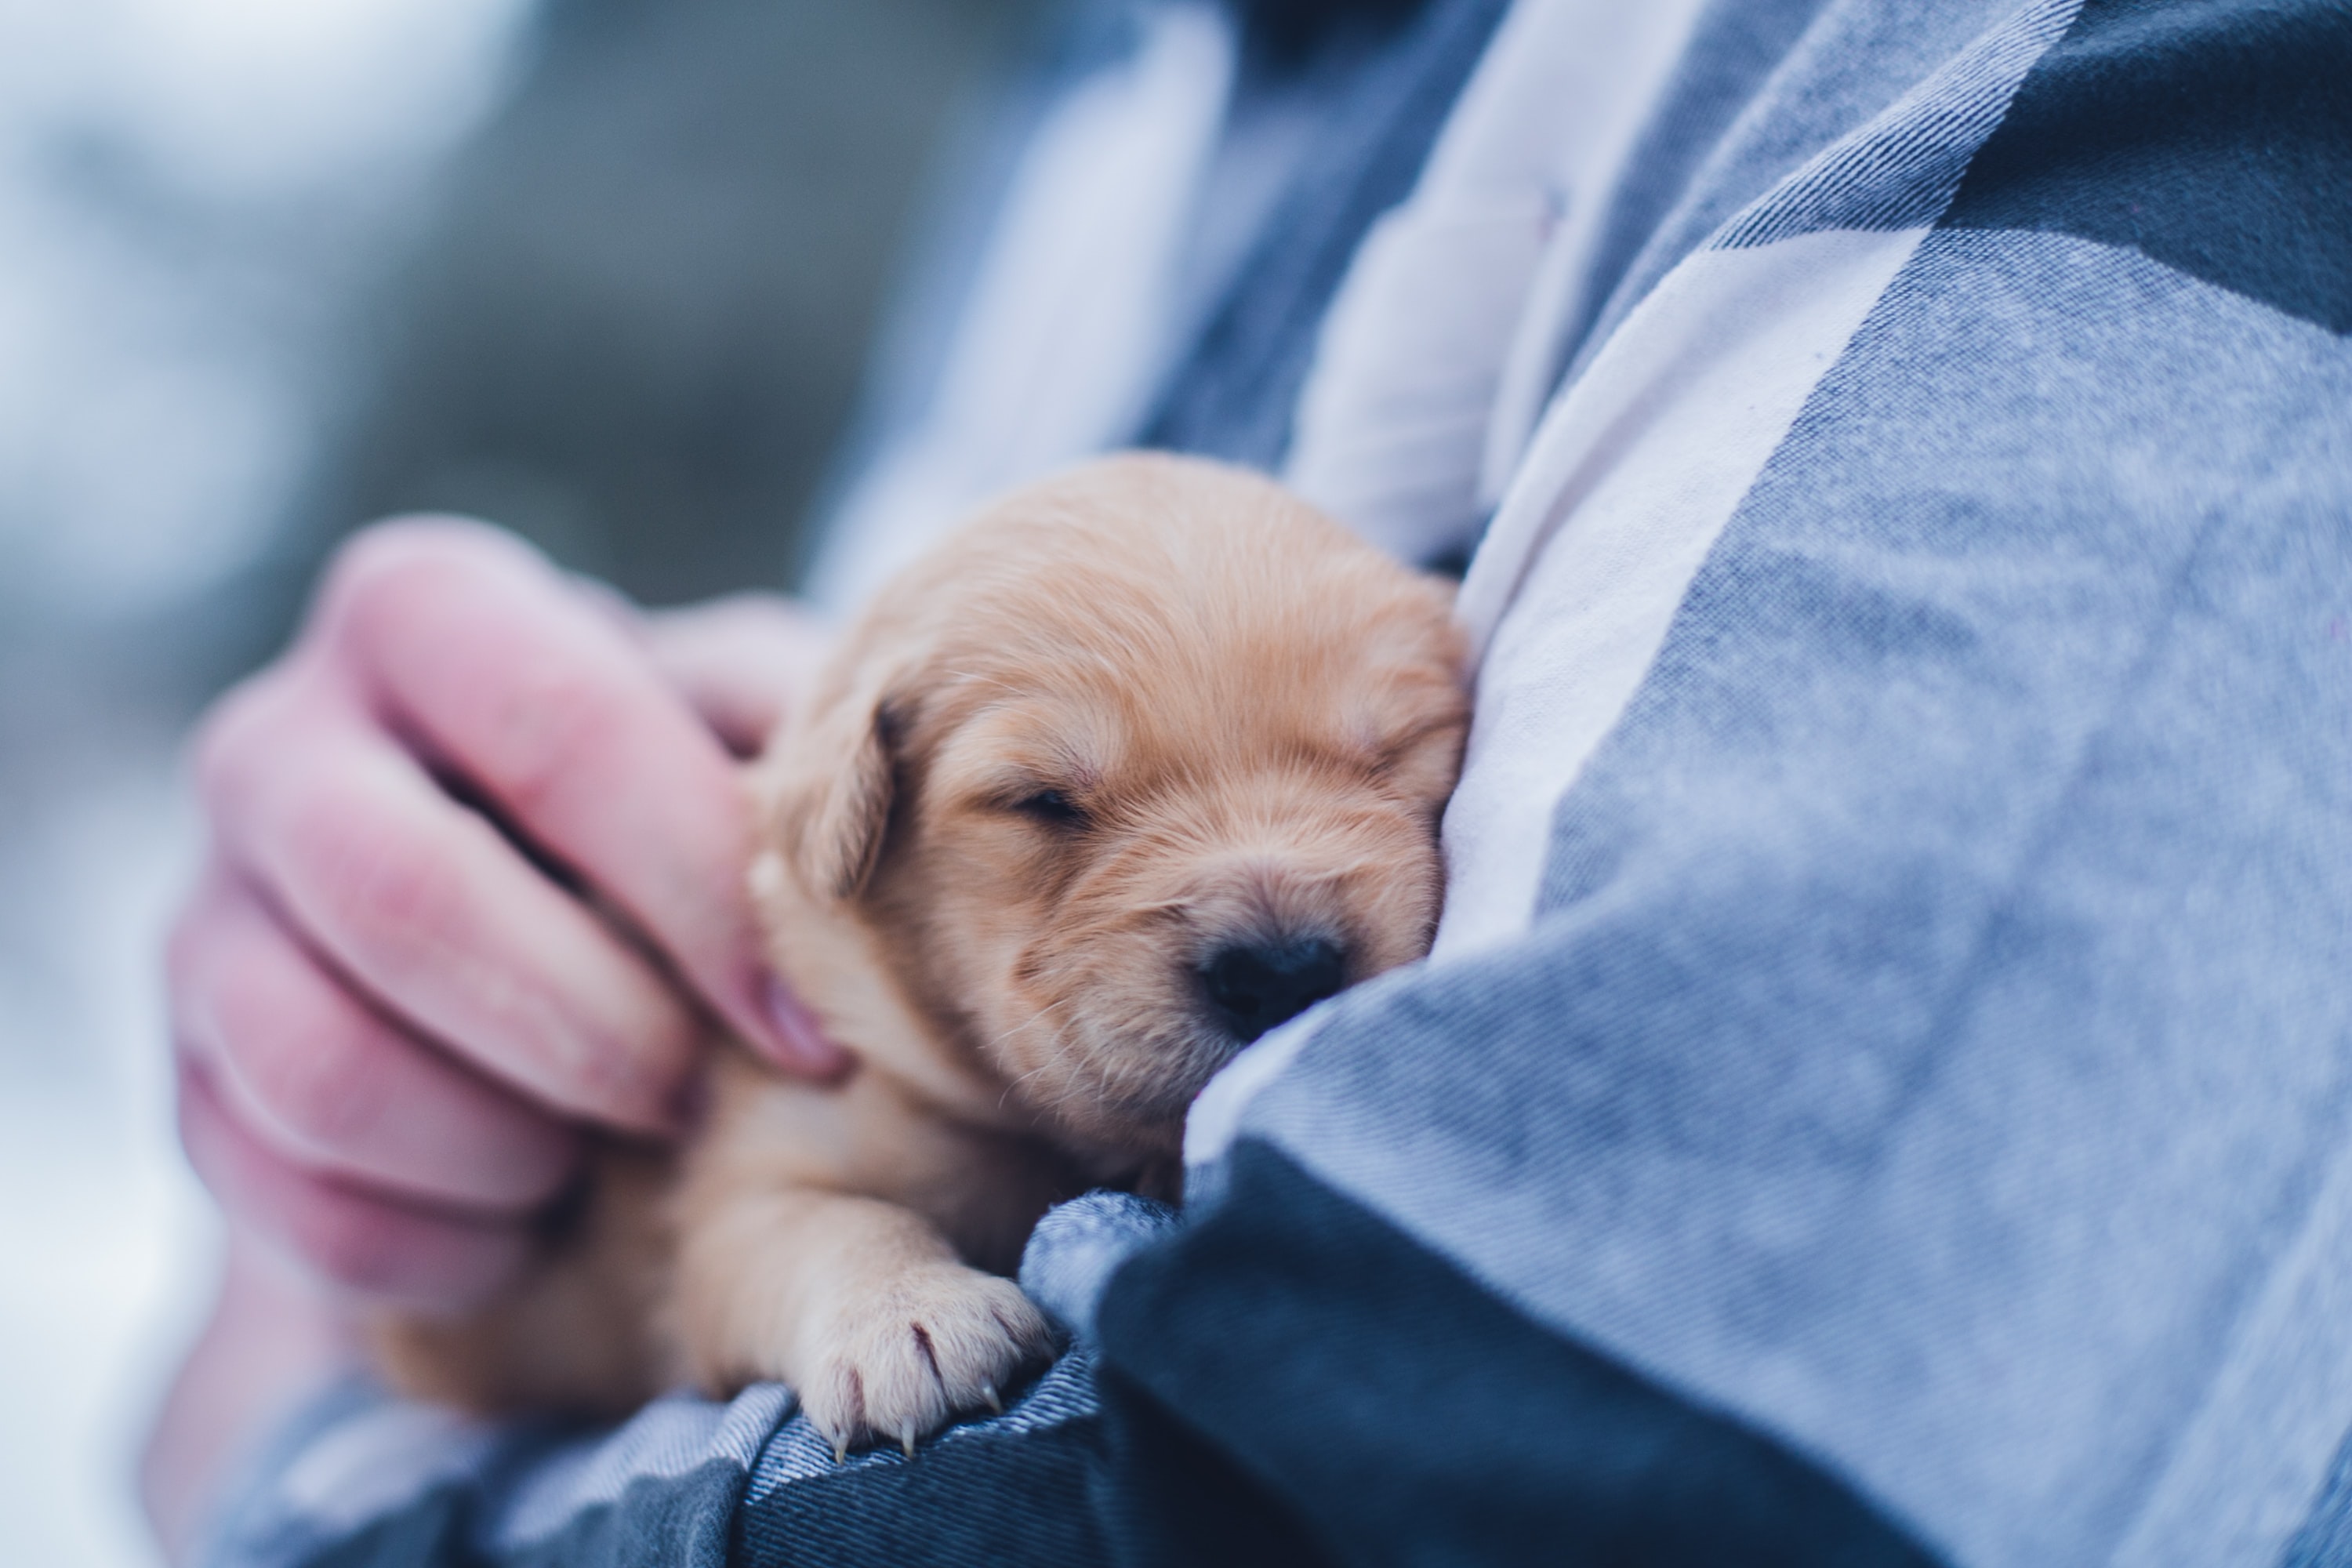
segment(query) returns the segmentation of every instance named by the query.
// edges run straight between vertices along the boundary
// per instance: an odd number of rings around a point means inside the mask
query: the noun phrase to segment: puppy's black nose
[[[1232,944],[1213,953],[1198,970],[1213,1012],[1244,1042],[1248,1042],[1340,990],[1345,984],[1345,955],[1338,942],[1321,937]]]

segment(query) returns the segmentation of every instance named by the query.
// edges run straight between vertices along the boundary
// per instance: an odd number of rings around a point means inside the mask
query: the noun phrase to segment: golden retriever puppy
[[[834,1444],[915,1439],[982,1406],[1050,1349],[1048,1324],[1004,1274],[1046,1205],[1096,1184],[1173,1193],[1187,1104],[1243,1045],[1345,986],[1425,952],[1442,892],[1436,821],[1458,770],[1467,712],[1448,595],[1259,477],[1196,459],[1127,455],[1019,491],[925,557],[881,595],[752,772],[763,831],[751,879],[777,968],[858,1066],[836,1085],[784,1080],[730,1047],[714,1061],[708,1125],[678,1160],[616,1150],[536,1275],[510,1298],[462,1322],[397,1321],[383,1338],[388,1371],[410,1390],[476,1406],[625,1407],[682,1378],[720,1394],[758,1379],[785,1382]]]

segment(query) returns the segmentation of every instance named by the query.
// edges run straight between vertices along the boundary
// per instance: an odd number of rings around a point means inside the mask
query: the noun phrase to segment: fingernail
[[[770,974],[763,978],[761,993],[764,1009],[773,1027],[776,1054],[781,1065],[814,1077],[830,1077],[849,1066],[849,1054],[825,1036],[816,1018],[782,980]]]

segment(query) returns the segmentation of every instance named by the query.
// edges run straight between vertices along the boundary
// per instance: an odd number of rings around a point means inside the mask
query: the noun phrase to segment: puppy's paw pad
[[[814,1425],[841,1450],[866,1440],[896,1442],[911,1451],[916,1440],[940,1429],[959,1414],[1001,1408],[1001,1390],[1051,1352],[1051,1330],[1039,1311],[1012,1282],[971,1269],[952,1267],[902,1279],[844,1309],[832,1327],[820,1364],[801,1397]]]

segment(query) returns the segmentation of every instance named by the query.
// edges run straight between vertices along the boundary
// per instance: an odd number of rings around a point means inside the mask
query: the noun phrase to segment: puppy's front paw
[[[915,1440],[947,1425],[956,1414],[1001,1407],[1000,1393],[1024,1369],[1051,1353],[1052,1331],[1041,1313],[1013,1282],[959,1265],[939,1265],[910,1271],[871,1291],[853,1293],[838,1303],[817,1337],[814,1369],[800,1391],[803,1405],[840,1458],[851,1446],[868,1440],[896,1439],[912,1455]]]

